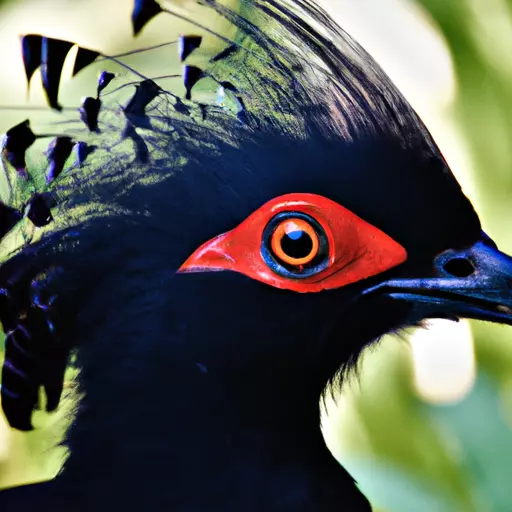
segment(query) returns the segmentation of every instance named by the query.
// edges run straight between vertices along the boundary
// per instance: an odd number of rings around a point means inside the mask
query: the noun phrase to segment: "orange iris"
[[[274,254],[284,263],[290,265],[299,266],[308,264],[317,256],[319,249],[319,239],[313,227],[307,222],[301,219],[295,219],[291,218],[284,221],[277,226],[271,238],[271,247]],[[292,248],[295,244],[296,249]]]

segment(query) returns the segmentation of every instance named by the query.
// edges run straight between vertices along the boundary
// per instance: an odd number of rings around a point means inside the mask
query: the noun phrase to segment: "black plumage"
[[[218,84],[229,83],[239,99],[223,106],[179,100],[190,108],[171,108],[177,102],[163,89],[137,103],[136,113],[118,108],[94,137],[95,150],[69,172],[63,171],[51,184],[58,187],[58,208],[42,239],[23,248],[0,266],[0,285],[4,290],[0,319],[6,330],[24,329],[31,333],[37,363],[32,370],[22,357],[29,393],[13,383],[1,391],[10,395],[8,418],[14,427],[28,430],[34,402],[34,386],[43,386],[53,407],[59,401],[64,364],[71,350],[75,351],[82,397],[66,440],[71,452],[62,472],[53,482],[0,492],[1,510],[130,510],[282,512],[368,511],[371,507],[347,472],[335,461],[324,444],[319,423],[319,401],[326,387],[338,386],[363,349],[386,333],[418,324],[428,316],[473,316],[510,323],[509,314],[492,309],[497,301],[506,306],[511,297],[502,293],[487,297],[487,290],[511,282],[505,271],[510,262],[482,233],[479,220],[422,122],[376,63],[318,7],[306,0],[247,2],[242,15],[212,1],[202,2],[205,12],[212,8],[238,28],[237,43],[221,39],[225,45],[199,70]],[[405,263],[335,290],[302,294],[269,286],[235,272],[176,273],[182,264],[202,243],[237,226],[269,200],[288,193],[316,194],[333,200],[388,235],[408,252]],[[470,276],[451,276],[444,269],[449,260],[463,257],[486,269],[497,257],[505,269],[481,285]],[[151,12],[143,14],[144,2],[136,1],[134,13],[134,32],[162,11],[151,1]],[[149,121],[137,125],[129,114]],[[116,105],[102,98],[105,110]],[[472,300],[459,300],[462,289]],[[11,344],[12,359],[21,358]],[[137,85],[131,106],[142,89]]]

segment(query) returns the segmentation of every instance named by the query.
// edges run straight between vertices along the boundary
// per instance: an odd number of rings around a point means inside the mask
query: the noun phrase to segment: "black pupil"
[[[296,230],[285,234],[281,240],[281,250],[290,258],[298,259],[307,257],[311,252],[313,248],[313,242],[310,236],[305,232],[301,230]]]

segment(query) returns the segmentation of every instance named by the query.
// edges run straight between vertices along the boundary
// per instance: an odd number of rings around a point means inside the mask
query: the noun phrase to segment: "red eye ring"
[[[276,257],[284,263],[288,265],[298,266],[305,265],[313,261],[318,254],[320,245],[318,236],[313,226],[303,219],[295,218],[289,218],[281,222],[275,229],[271,237],[271,248]],[[294,256],[289,253],[290,249],[282,246],[287,240],[297,244],[299,238],[302,239],[302,251],[309,251],[303,256]],[[290,237],[291,233],[298,233],[298,238]],[[306,244],[304,247],[304,240]]]
[[[406,261],[407,253],[403,247],[383,232],[337,203],[325,197],[313,194],[295,193],[276,197],[263,205],[232,230],[209,240],[202,245],[183,263],[178,272],[203,272],[228,270],[237,272],[274,287],[301,293],[316,292],[343,287],[379,274]],[[285,262],[281,253],[283,236],[275,231],[286,221],[293,221],[291,228],[296,229],[297,220],[305,222],[307,234],[312,227],[316,236],[309,240],[310,244],[298,244],[290,251],[284,251],[285,260],[292,256],[292,264]],[[313,241],[316,237],[319,243],[318,252],[309,263],[296,265],[297,261],[304,257],[311,258],[313,252]],[[301,238],[297,234],[286,240],[288,248]],[[289,224],[287,229],[281,228],[285,235],[291,230]]]

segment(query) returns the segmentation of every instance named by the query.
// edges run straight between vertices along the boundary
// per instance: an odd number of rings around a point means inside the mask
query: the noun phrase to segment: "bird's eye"
[[[325,197],[312,194],[297,193],[276,197],[260,207],[233,229],[214,238],[201,245],[180,267],[179,272],[202,272],[226,270],[236,271],[248,277],[272,286],[297,292],[314,292],[341,287],[376,275],[400,264],[406,260],[407,254],[403,247],[384,233],[341,205]]]
[[[296,267],[302,267],[310,263],[315,258],[318,253],[319,247],[319,238],[312,226],[304,220],[293,217],[289,219],[282,221],[273,231],[271,238],[271,246],[273,254],[284,263]]]
[[[284,277],[305,278],[313,275],[325,269],[328,265],[328,238],[323,228],[312,216],[296,211],[281,213],[272,218],[265,228],[263,233],[261,251],[262,257],[273,272]]]

